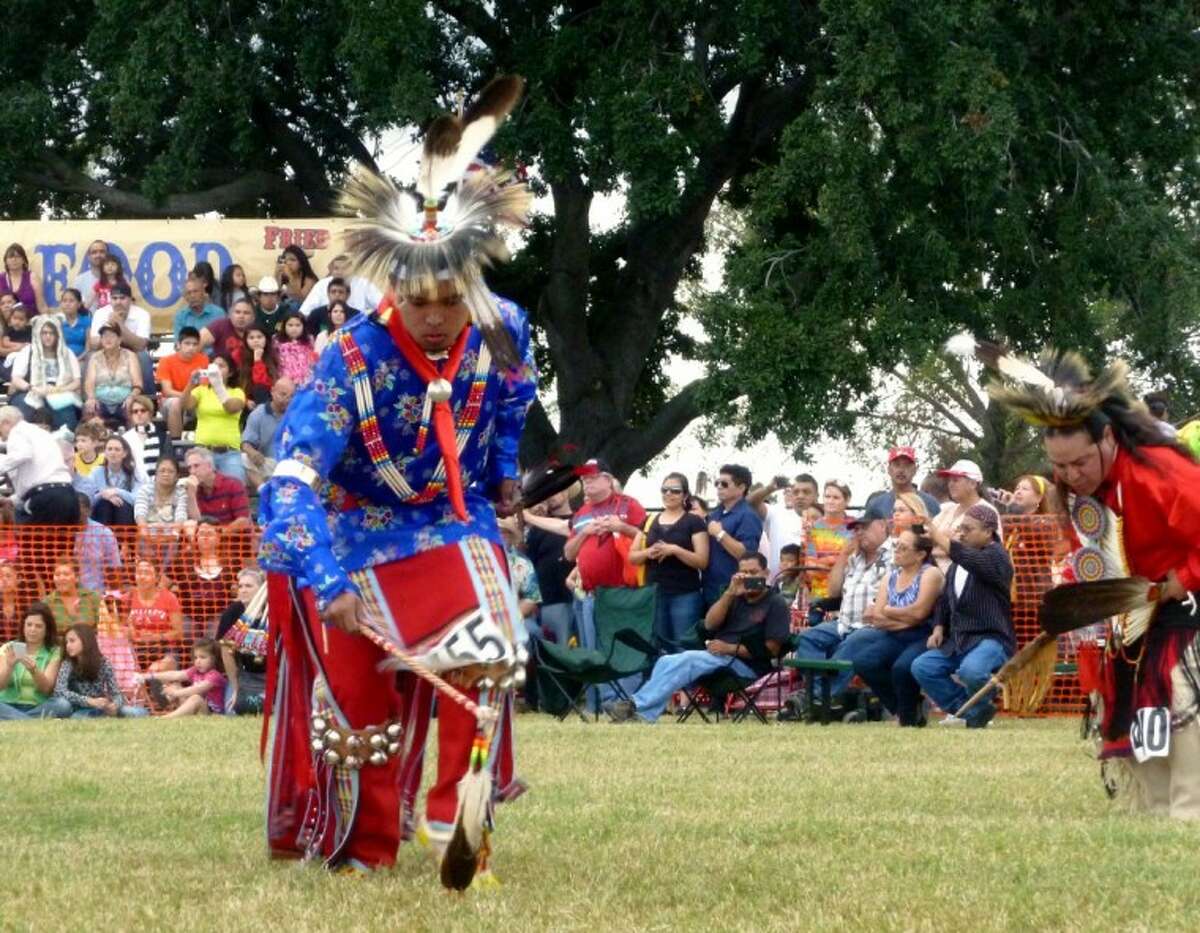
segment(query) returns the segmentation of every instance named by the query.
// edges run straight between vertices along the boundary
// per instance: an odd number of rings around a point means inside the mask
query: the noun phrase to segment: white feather
[[[945,350],[952,355],[963,357],[973,357],[977,344],[974,336],[969,331],[962,331],[949,339],[945,345]]]
[[[484,767],[477,771],[469,771],[458,783],[458,808],[457,821],[461,823],[472,851],[478,853],[481,844],[483,832],[488,816],[488,809],[492,794],[492,778],[488,768]]]
[[[1056,388],[1054,381],[1034,365],[1016,356],[1006,354],[998,357],[995,364],[997,370],[1006,377],[1014,381],[1048,390],[1052,390]]]
[[[445,187],[459,180],[473,160],[495,133],[501,121],[491,114],[475,120],[463,128],[460,142],[453,154],[425,159],[421,166],[417,187],[419,192],[429,200],[439,199]]]

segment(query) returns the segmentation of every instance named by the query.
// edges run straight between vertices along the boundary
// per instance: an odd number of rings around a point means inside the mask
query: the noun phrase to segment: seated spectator
[[[103,446],[107,433],[103,428],[91,423],[85,423],[78,426],[75,432],[74,448],[75,446],[74,472],[77,479],[85,479],[96,469],[104,464]]]
[[[129,410],[130,426],[122,435],[131,449],[134,462],[142,475],[148,479],[153,479],[159,460],[163,457],[170,457],[174,454],[171,442],[162,423],[154,420],[155,410],[154,402],[147,395],[138,395],[133,397]]]
[[[324,323],[321,330],[316,334],[314,342],[314,350],[319,358],[329,344],[332,334],[344,325],[353,315],[352,311],[344,301],[338,300],[331,303],[324,318]]]
[[[255,317],[256,322],[265,328],[267,332],[278,338],[281,329],[280,325],[287,311],[281,304],[281,295],[279,283],[274,277],[269,275],[261,278],[258,284],[258,290]]]
[[[23,583],[16,564],[11,558],[0,560],[0,641],[19,640],[25,616],[25,610],[30,601],[31,593],[28,585]]]
[[[318,281],[300,305],[299,310],[310,319],[317,314],[322,303],[331,304],[339,297],[355,309],[375,309],[384,297],[377,286],[369,279],[358,276],[349,276],[350,264],[349,257],[343,253],[331,259],[328,265],[328,275]],[[335,283],[340,283],[341,289],[335,297]]]
[[[233,528],[250,528],[249,501],[244,483],[216,470],[212,452],[203,447],[194,447],[186,453],[185,462],[189,475],[184,485],[188,499],[188,516],[190,520],[210,519],[216,524]]]
[[[119,286],[129,288],[121,261],[116,255],[106,251],[100,262],[100,273],[93,284],[91,296],[87,303],[94,314],[101,309],[110,305],[113,289]]]
[[[92,316],[84,305],[81,292],[73,287],[63,290],[59,300],[58,311],[55,316],[58,320],[65,344],[78,360],[87,352],[87,336],[91,326]]]
[[[21,244],[13,243],[6,250],[4,256],[4,269],[0,276],[0,291],[12,293],[27,310],[30,317],[41,313],[44,309],[37,291],[33,283],[33,277],[27,254]]]
[[[106,326],[116,328],[119,339],[119,345],[136,353],[146,352],[151,334],[151,319],[148,311],[133,303],[131,289],[127,284],[119,283],[112,286],[110,293],[110,304],[99,308],[94,314],[88,343],[92,351],[101,347],[100,329]]]
[[[803,548],[798,544],[786,544],[780,549],[779,564],[779,569],[770,584],[773,591],[782,596],[791,607],[801,588]]]
[[[334,330],[338,325],[330,326],[330,312],[334,305],[341,304],[345,310],[347,318],[355,316],[362,306],[350,302],[350,289],[344,278],[337,276],[329,279],[324,303],[316,303],[312,301],[312,295],[301,305],[299,312],[307,318],[308,331],[315,339],[322,333]],[[318,283],[319,289],[322,283]]]
[[[68,629],[64,638],[63,657],[57,676],[52,702],[58,707],[58,714],[63,718],[137,717],[147,715],[148,711],[144,708],[125,704],[114,670],[99,648],[95,627],[85,624],[76,624]]]
[[[15,295],[10,291],[0,290],[0,328],[7,326],[12,311],[19,303]]]
[[[215,271],[211,263],[202,260],[196,262],[188,276],[197,279],[201,282],[208,301],[220,307],[224,308],[220,289]]]
[[[297,387],[302,388],[310,382],[317,357],[312,340],[306,330],[305,321],[298,311],[291,310],[285,313],[282,318],[276,344],[276,350],[280,360],[280,372],[291,379]]]
[[[274,439],[281,419],[293,397],[295,386],[287,376],[281,376],[272,387],[268,404],[260,405],[252,411],[242,432],[242,446],[243,462],[246,472],[248,489],[252,492],[257,490],[273,473],[276,463]]]
[[[614,722],[631,721],[653,722],[659,717],[675,692],[704,677],[726,668],[748,680],[769,672],[772,659],[778,657],[789,637],[789,612],[786,603],[767,587],[767,559],[757,551],[743,554],[729,586],[708,611],[704,619],[704,629],[709,638],[704,649],[687,651],[663,656],[656,661],[649,680],[628,700],[619,700],[611,704],[609,711]]]
[[[221,274],[219,283],[220,305],[222,309],[227,310],[236,300],[250,298],[245,272],[241,265],[234,263],[225,267]]]
[[[225,316],[225,310],[209,300],[204,283],[199,277],[189,276],[184,285],[184,305],[176,312],[173,322],[173,334],[176,345],[180,342],[183,331],[188,328],[194,329],[198,332],[203,328],[207,327]]]
[[[911,446],[894,446],[887,451],[889,488],[872,493],[867,499],[866,506],[877,505],[882,512],[891,513],[898,498],[903,494],[919,497],[923,501],[925,513],[931,516],[938,514],[940,507],[938,500],[928,493],[921,492],[914,482],[918,464],[915,448]]]
[[[209,357],[200,352],[200,335],[197,329],[184,327],[176,343],[176,352],[160,360],[157,370],[157,379],[168,431],[172,438],[179,439],[183,431],[183,417],[182,400],[184,393],[197,373],[202,373],[210,364]]]
[[[135,525],[134,506],[138,494],[146,479],[139,469],[127,440],[122,436],[109,436],[105,444],[105,463],[89,475],[84,490],[91,498],[91,514],[96,521],[104,525]]]
[[[828,598],[841,600],[836,619],[825,621],[802,632],[796,640],[796,657],[808,659],[833,659],[853,661],[854,643],[850,641],[850,635],[868,623],[867,612],[874,602],[881,583],[891,569],[893,553],[887,516],[876,506],[845,523],[851,535],[829,574]],[[830,695],[835,705],[839,704],[853,676],[853,671],[840,672],[830,683]]]
[[[866,613],[867,624],[849,636],[843,646],[845,655],[853,660],[855,673],[868,685],[887,709],[897,717],[900,727],[925,725],[920,702],[920,689],[911,672],[912,662],[926,650],[926,643],[932,632],[930,620],[945,581],[939,569],[932,562],[932,540],[925,534],[923,525],[902,531],[894,547],[896,565],[881,584],[872,607]]]
[[[146,669],[167,655],[177,655],[184,638],[184,625],[182,608],[178,597],[166,587],[158,567],[150,559],[142,558],[137,561],[133,586],[125,596],[128,603],[127,618],[139,667]]]
[[[94,286],[101,280],[103,274],[102,269],[103,262],[109,253],[108,244],[102,240],[94,240],[89,246],[87,252],[88,266],[76,276],[72,283],[72,288],[65,291],[74,291],[85,309],[93,310],[100,305],[90,304],[95,298]],[[77,355],[82,355],[82,351],[76,350]],[[62,298],[58,307],[62,310]]]
[[[307,256],[299,246],[292,244],[284,248],[282,255],[284,261],[278,271],[290,305],[298,309],[300,305],[307,297],[319,278],[313,269]]]
[[[122,566],[119,546],[112,530],[91,517],[91,497],[86,492],[77,493],[82,529],[76,533],[74,553],[76,564],[79,569],[79,580],[83,587],[101,594],[119,589],[119,572]]]
[[[58,630],[63,631],[76,624],[86,624],[94,627],[98,625],[101,611],[101,598],[99,593],[81,587],[73,558],[68,555],[62,555],[55,562],[53,570],[53,589],[42,598],[41,602],[48,606],[54,616]]]
[[[245,471],[242,463],[240,418],[246,403],[246,394],[239,385],[239,375],[232,360],[228,356],[217,355],[206,376],[195,373],[184,392],[181,405],[184,411],[195,411],[197,422],[195,442],[209,451],[217,470],[244,485]]]
[[[238,715],[257,715],[263,712],[266,686],[266,660],[263,652],[247,649],[247,640],[237,638],[242,614],[264,581],[263,572],[256,568],[246,568],[238,575],[236,600],[228,605],[222,614],[217,628],[216,639],[220,646],[224,672],[229,680],[230,696],[227,709]]]
[[[936,512],[930,514],[926,502],[920,497],[915,494],[907,492],[896,494],[892,508],[893,536],[898,537],[900,533],[918,524],[927,527]]]
[[[935,515],[929,527],[935,543],[934,558],[944,573],[949,569],[950,555],[937,543],[944,538],[949,540],[968,511],[978,503],[997,514],[994,506],[984,500],[981,494],[983,483],[982,473],[977,464],[967,460],[959,460],[947,469],[939,470],[937,474],[947,480],[949,497],[952,504],[943,506],[939,514]]]
[[[234,568],[229,566],[222,552],[222,536],[219,528],[211,519],[205,518],[199,521],[179,566],[176,575],[182,597],[182,607],[189,637],[211,637],[218,627],[222,608],[227,605],[229,595],[235,589]]]
[[[32,341],[31,313],[23,304],[17,304],[10,310],[8,321],[0,334],[0,357],[5,357],[4,374],[6,380],[10,372],[14,356],[20,351],[28,347]]]
[[[516,599],[524,629],[516,634],[518,643],[529,644],[529,633],[535,623],[542,598],[534,566],[530,560],[522,551],[522,535],[517,518],[500,519],[499,525],[505,548],[505,555],[509,570],[510,585]]]
[[[188,501],[177,461],[169,457],[160,461],[154,479],[142,486],[134,505],[134,519],[140,530],[139,554],[153,559],[159,566],[168,567],[174,562],[179,540],[179,529],[188,522]]]
[[[272,387],[280,374],[280,367],[273,340],[268,332],[260,325],[255,322],[248,326],[245,333],[246,351],[243,355],[239,370],[239,384],[243,387],[247,397],[246,406],[251,410],[270,401]]]
[[[744,553],[757,551],[763,531],[762,521],[745,499],[752,483],[752,473],[746,467],[732,464],[721,466],[715,485],[719,504],[707,517],[707,530],[710,536],[708,564],[702,575],[702,590],[706,607],[711,606],[727,587]]]
[[[965,700],[979,690],[1016,649],[1011,616],[1012,563],[999,538],[999,523],[996,511],[986,503],[976,502],[957,524],[955,540],[943,529],[931,528],[930,537],[949,554],[951,563],[927,645],[928,649],[912,662],[912,674],[923,690],[948,715],[942,724],[984,728],[997,711],[990,698],[974,705],[962,719],[954,715]]]
[[[141,367],[134,353],[120,346],[120,329],[103,324],[99,330],[99,351],[90,354],[84,385],[85,403],[83,413],[84,421],[99,415],[105,420],[125,425],[128,418],[128,409],[134,395],[139,394],[143,387]]]
[[[850,487],[835,480],[829,480],[823,488],[823,516],[807,526],[805,563],[807,567],[832,568],[841,556],[852,537],[846,516],[846,510],[851,498]],[[825,615],[823,601],[830,597],[829,570],[810,570],[807,574],[806,584],[810,601],[809,622],[813,625],[821,623]]]
[[[201,348],[212,348],[211,356],[216,357],[224,355],[231,361],[233,370],[240,365],[244,348],[247,329],[254,321],[255,310],[252,301],[244,298],[234,302],[225,316],[200,329]]]
[[[661,487],[663,509],[652,521],[648,529],[637,536],[628,556],[632,564],[646,567],[646,583],[657,587],[656,612],[654,631],[657,642],[667,651],[678,651],[682,641],[694,632],[704,613],[700,573],[708,566],[710,539],[704,520],[684,510],[690,494],[687,477],[674,471],[666,476]]]
[[[215,642],[209,639],[200,639],[192,647],[193,665],[186,670],[153,673],[145,678],[153,696],[158,692],[172,710],[165,718],[177,718],[188,715],[224,714],[226,688],[228,681],[219,668],[219,649]]]
[[[51,428],[63,427],[74,430],[78,422],[83,402],[81,397],[82,385],[78,361],[63,340],[58,321],[54,317],[44,316],[36,320],[33,329],[33,341],[13,356],[10,384],[13,395],[10,401],[31,419],[37,411],[45,410],[49,413]]]
[[[24,642],[10,641],[0,648],[0,720],[18,720],[59,716],[61,710],[50,702],[60,665],[61,653],[57,645],[57,632],[53,615],[44,604],[35,603],[29,607],[24,616],[23,628]]]

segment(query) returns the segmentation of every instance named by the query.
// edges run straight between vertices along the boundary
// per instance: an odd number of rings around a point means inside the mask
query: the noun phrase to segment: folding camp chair
[[[572,710],[586,722],[586,716],[577,708],[588,687],[609,685],[621,699],[629,699],[629,694],[620,681],[624,678],[649,673],[658,653],[651,645],[656,604],[656,586],[637,588],[599,588],[595,595],[596,649],[568,648],[543,640],[537,643],[539,669],[545,677],[545,684],[553,687],[559,698],[567,703],[556,715],[562,721]],[[619,636],[627,633],[633,637],[627,641]]]

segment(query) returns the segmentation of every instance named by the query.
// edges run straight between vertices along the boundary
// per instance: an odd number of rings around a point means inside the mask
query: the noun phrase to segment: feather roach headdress
[[[482,332],[494,357],[502,367],[513,367],[520,362],[483,277],[483,269],[510,257],[499,231],[504,226],[522,227],[531,202],[530,191],[507,171],[485,166],[467,174],[469,167],[519,100],[525,84],[520,77],[507,76],[495,78],[462,114],[437,117],[426,134],[416,186],[406,189],[361,166],[352,174],[342,193],[339,206],[344,213],[361,219],[346,231],[346,248],[365,272],[385,275],[392,281],[398,294],[434,294],[440,281],[450,281],[462,295],[476,325]]]
[[[1117,360],[1097,377],[1093,377],[1084,359],[1075,352],[1046,349],[1036,365],[1010,353],[995,344],[979,341],[965,333],[954,336],[946,345],[947,351],[960,356],[973,356],[1000,377],[987,386],[990,397],[1032,424],[1044,428],[1068,428],[1084,426],[1099,413],[1110,419],[1115,415],[1137,409],[1142,405],[1131,392],[1127,381],[1128,369],[1124,362]]]

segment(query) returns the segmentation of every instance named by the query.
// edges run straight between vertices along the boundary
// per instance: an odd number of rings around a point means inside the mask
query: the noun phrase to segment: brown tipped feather
[[[463,122],[456,116],[447,114],[440,116],[434,120],[427,131],[424,142],[424,151],[425,157],[451,155],[457,150],[462,138]]]
[[[478,855],[470,846],[464,826],[459,822],[456,826],[442,859],[440,869],[440,879],[443,886],[451,890],[462,891],[469,887],[476,873],[478,862]]]
[[[1049,590],[1043,596],[1039,614],[1039,623],[1044,633],[1056,635],[1142,609],[1157,602],[1159,597],[1159,588],[1144,577],[1129,577],[1063,585]]]
[[[489,82],[463,114],[462,123],[468,124],[484,116],[492,116],[499,122],[509,114],[519,101],[524,91],[525,83],[523,77],[512,75],[502,75]]]

